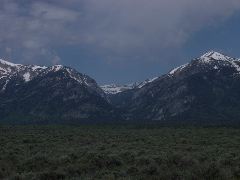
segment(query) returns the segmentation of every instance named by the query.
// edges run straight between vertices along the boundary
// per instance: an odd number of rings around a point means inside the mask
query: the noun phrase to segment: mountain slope
[[[29,121],[33,120],[38,121],[50,121],[93,120],[97,119],[102,120],[113,118],[113,112],[114,110],[108,101],[104,93],[94,80],[86,75],[82,74],[71,68],[58,65],[50,67],[46,67],[27,65],[14,64],[6,61],[0,60],[0,113],[1,115],[0,120],[24,121],[30,119]]]
[[[170,121],[175,121],[199,123],[226,123],[240,122],[240,64],[239,60],[235,59],[213,51],[211,51],[198,58],[193,60],[189,63],[174,69],[167,74],[160,77],[156,80],[139,89],[135,90],[127,99],[124,99],[124,103],[119,102],[122,109],[124,109],[126,115],[126,119],[145,120],[155,120],[163,122]]]

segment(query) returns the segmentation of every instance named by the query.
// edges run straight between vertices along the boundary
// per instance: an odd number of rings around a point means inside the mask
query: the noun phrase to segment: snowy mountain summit
[[[237,60],[235,59],[225,55],[218,52],[212,51],[210,51],[200,57],[200,59],[202,59],[204,61],[208,62],[212,60],[222,61]]]
[[[48,67],[44,66],[32,65],[28,65],[16,64],[0,59],[0,92],[5,91],[8,87],[10,83],[12,87],[13,85],[18,86],[21,84],[28,83],[33,80],[37,78],[42,77],[49,75],[58,73],[62,74],[61,78],[63,79],[65,78],[69,78],[69,80],[74,81],[79,84],[82,85],[89,87],[100,93],[104,96],[102,90],[98,87],[96,81],[86,75],[82,74],[78,72],[74,69],[60,65],[56,65]]]
[[[229,68],[236,72],[236,73],[240,73],[240,63],[239,59],[230,57],[221,53],[213,51],[210,51],[195,59],[188,63],[175,68],[168,73],[169,76],[175,76],[182,72],[186,71],[187,70],[193,70],[195,66],[195,69],[196,71],[202,69],[201,70],[205,69],[205,71],[213,70],[217,71],[216,70],[220,71],[224,68]]]
[[[126,119],[144,120],[142,121],[153,120],[161,122],[174,122],[199,124],[203,123],[210,124],[218,123],[229,124],[240,123],[240,102],[240,62],[239,60],[214,51],[210,51],[192,60],[188,63],[175,68],[165,75],[163,75],[156,80],[143,87],[140,89],[134,89],[133,91],[120,93],[110,98],[115,106],[126,110]]]
[[[221,68],[225,67],[229,67],[234,69],[238,72],[240,72],[240,63],[239,59],[233,58],[218,52],[214,51],[210,51],[195,59],[193,61],[175,68],[172,70],[167,74],[168,76],[173,77],[179,75],[179,73],[183,72],[186,70],[193,69],[194,65],[196,69],[201,70],[197,67],[201,67],[201,69],[210,70],[221,70]],[[128,90],[139,89],[140,89],[146,85],[151,83],[159,78],[160,77],[155,77],[155,78],[145,80],[145,81],[141,82],[137,82],[129,84],[121,85],[114,84],[106,85],[101,86],[101,87],[106,94],[110,95],[114,95]]]
[[[0,107],[0,121],[9,119],[18,121],[32,120],[41,122],[49,120],[54,121],[88,120],[101,119],[106,119],[114,116],[113,113],[113,109],[109,103],[107,98],[104,92],[97,84],[95,80],[88,76],[79,72],[72,68],[61,65],[56,65],[48,67],[44,66],[30,65],[15,64],[4,60],[0,60],[0,100],[1,98]]]

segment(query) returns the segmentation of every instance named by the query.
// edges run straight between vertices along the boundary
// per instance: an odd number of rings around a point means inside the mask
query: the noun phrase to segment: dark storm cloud
[[[56,51],[57,47],[78,46],[87,46],[89,52],[95,54],[101,59],[105,59],[109,62],[136,60],[157,60],[167,50],[177,48],[184,44],[193,33],[198,31],[205,27],[214,26],[228,18],[233,14],[240,9],[240,0],[143,0],[44,0],[25,0],[21,1],[17,0],[2,0],[0,10],[0,45],[1,53],[10,57],[18,58],[22,61],[29,62],[33,61],[41,63],[51,62],[52,63],[57,63],[61,60]]]

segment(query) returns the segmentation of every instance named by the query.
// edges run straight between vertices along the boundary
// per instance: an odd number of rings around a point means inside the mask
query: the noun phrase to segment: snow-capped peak
[[[221,53],[213,51],[210,51],[206,53],[200,57],[201,60],[205,62],[210,62],[212,60],[225,61],[234,60],[234,58],[232,58]]]
[[[206,64],[213,63],[214,65],[214,69],[216,70],[220,68],[215,64],[218,62],[218,65],[221,66],[226,66],[224,67],[229,66],[234,67],[236,69],[237,73],[240,73],[240,67],[238,61],[239,63],[239,59],[233,58],[220,53],[213,51],[211,51],[207,53],[200,57],[200,61],[204,63],[208,63]]]
[[[87,76],[77,72],[77,71],[71,68],[61,65],[57,65],[46,67],[47,66],[30,65],[26,65],[16,64],[0,59],[0,92],[5,90],[12,78],[13,79],[17,79],[21,81],[23,80],[26,83],[30,81],[39,76],[43,76],[48,74],[49,73],[55,73],[61,71],[62,71],[65,76],[65,77],[70,78],[82,85],[85,85],[89,87],[97,89],[97,83]],[[16,82],[16,84],[22,83],[20,82]]]
[[[200,57],[194,60],[196,60],[200,63],[210,67],[216,70],[217,70],[222,66],[230,66],[236,68],[237,72],[240,72],[240,68],[239,63],[235,62],[238,61],[239,61],[239,59],[233,58],[218,52],[214,51],[209,51]],[[182,71],[187,67],[191,66],[192,63],[191,62],[180,66],[176,68],[175,68],[168,73],[169,76],[173,76],[177,74],[177,73]]]

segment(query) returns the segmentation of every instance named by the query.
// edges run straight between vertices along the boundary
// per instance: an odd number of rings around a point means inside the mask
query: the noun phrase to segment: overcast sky
[[[155,77],[167,72],[176,66],[183,64],[209,50],[216,50],[235,57],[240,57],[240,0],[234,0],[115,0],[1,0],[0,7],[0,57],[17,63],[46,65],[59,64],[63,64],[75,68],[79,71],[87,74],[96,79],[99,84],[110,83],[129,83],[133,81],[141,81],[147,78]]]

